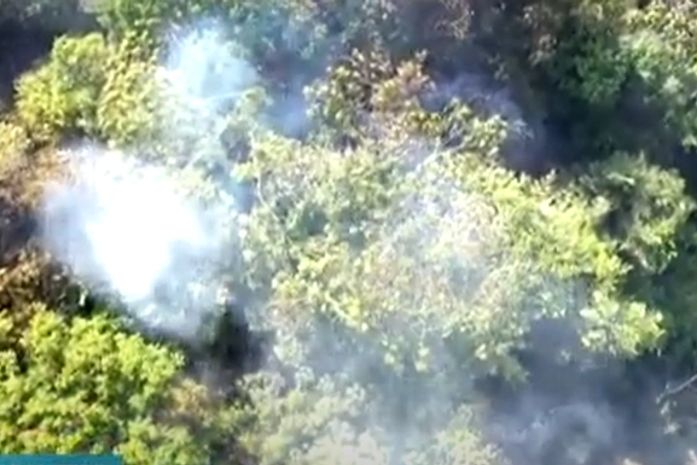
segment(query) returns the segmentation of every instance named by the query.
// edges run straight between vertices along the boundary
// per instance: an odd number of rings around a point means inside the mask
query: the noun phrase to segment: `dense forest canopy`
[[[697,464],[697,231],[697,3],[683,0],[0,0],[0,452],[119,453],[128,465],[359,465],[515,465]]]

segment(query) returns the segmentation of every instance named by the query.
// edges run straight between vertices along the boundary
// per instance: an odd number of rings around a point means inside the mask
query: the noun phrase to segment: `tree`
[[[692,147],[697,143],[695,132],[697,121],[694,110],[695,80],[695,72],[692,60],[695,50],[691,37],[694,32],[694,7],[687,2],[678,2],[674,5],[661,1],[652,1],[643,9],[630,10],[627,14],[627,27],[622,39],[623,47],[631,57],[634,67],[646,86],[649,99],[663,114],[663,121],[675,131],[685,145]]]
[[[127,463],[199,463],[211,454],[210,430],[216,427],[209,419],[208,428],[195,411],[186,412],[177,407],[177,397],[187,391],[195,395],[195,386],[176,381],[183,362],[182,355],[162,346],[147,343],[142,337],[123,332],[113,318],[101,314],[88,319],[79,317],[69,320],[40,306],[31,311],[34,315],[24,332],[18,346],[7,345],[14,325],[6,313],[0,320],[0,391],[2,395],[0,419],[0,445],[4,451],[18,453],[38,452],[63,453],[89,452],[96,453],[117,452],[123,454]],[[214,416],[210,411],[204,411],[210,420]]]
[[[100,34],[94,33],[79,38],[63,37],[55,42],[49,61],[38,69],[23,76],[18,83],[17,115],[32,137],[41,142],[55,140],[70,134],[94,136],[124,144],[153,133],[156,118],[157,86],[155,82],[153,58],[137,44],[138,37],[129,35],[118,43],[111,44]]]
[[[372,463],[387,464],[396,461],[413,465],[431,463],[459,465],[491,465],[500,462],[501,456],[496,447],[487,443],[476,431],[480,418],[464,406],[456,412],[447,412],[434,429],[428,429],[427,424],[420,424],[418,429],[399,423],[393,412],[380,408],[384,400],[377,391],[354,384],[346,376],[336,375],[317,376],[308,369],[302,369],[288,380],[267,371],[248,377],[241,383],[248,399],[233,409],[235,421],[243,445],[263,465],[290,463],[297,465],[316,465]]]
[[[326,356],[334,346],[342,353],[368,359],[382,352],[388,365],[436,374],[445,368],[476,373],[472,365],[516,378],[524,374],[513,353],[524,346],[529,327],[538,319],[559,318],[572,321],[585,348],[620,356],[631,356],[658,343],[660,314],[622,292],[630,264],[621,256],[621,246],[601,232],[606,205],[553,178],[538,180],[518,176],[495,163],[496,144],[501,138],[496,120],[477,119],[462,105],[454,104],[449,114],[429,115],[408,98],[378,100],[380,94],[415,80],[375,81],[373,93],[340,102],[335,112],[360,114],[368,99],[373,105],[365,123],[358,122],[356,147],[342,151],[321,144],[306,146],[273,136],[256,140],[243,171],[257,182],[260,203],[251,214],[246,251],[253,286],[269,289],[268,322],[280,334],[301,336],[305,342],[294,346],[300,359]],[[328,327],[338,328],[329,348],[320,334]],[[380,106],[382,101],[404,103],[398,108]],[[339,79],[361,79],[360,75],[335,74]],[[397,76],[408,76],[405,66],[394,71]],[[443,142],[431,142],[430,134],[443,136]],[[685,216],[677,203],[677,223]]]

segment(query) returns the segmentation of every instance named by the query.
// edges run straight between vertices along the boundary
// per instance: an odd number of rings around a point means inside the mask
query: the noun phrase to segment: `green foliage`
[[[162,20],[168,16],[176,16],[182,13],[174,9],[176,2],[170,1],[153,0],[145,2],[139,2],[128,0],[111,0],[109,1],[102,1],[96,4],[96,11],[99,15],[101,24],[108,30],[123,32],[130,29],[142,31],[143,30],[148,30],[161,24]]]
[[[431,84],[423,69],[424,56],[420,55],[409,61],[394,65],[386,54],[378,51],[365,54],[354,49],[346,62],[331,69],[326,79],[320,81],[305,91],[313,104],[310,111],[326,132],[338,141],[355,140],[365,137],[374,137],[377,132],[398,132],[404,130],[414,131],[428,118],[420,108],[418,98]]]
[[[361,414],[365,399],[365,393],[357,386],[343,388],[328,377],[318,378],[310,372],[298,372],[292,385],[274,373],[261,373],[244,380],[244,390],[249,398],[248,403],[241,405],[236,416],[237,427],[241,434],[240,441],[247,451],[259,459],[260,465],[269,465],[286,463],[310,448],[315,441],[327,432],[333,422],[341,419],[348,420],[355,419]]]
[[[98,15],[101,25],[111,31],[122,34],[132,31],[150,33],[162,33],[169,22],[185,20],[195,15],[201,15],[207,13],[216,2],[209,0],[147,0],[143,1],[133,0],[97,0],[93,10]]]
[[[94,9],[102,26],[119,37],[134,32],[142,35],[145,43],[154,46],[162,44],[162,37],[171,32],[177,32],[201,20],[214,18],[227,20],[236,39],[245,45],[261,63],[271,61],[285,53],[294,55],[296,60],[310,57],[318,52],[325,40],[326,30],[317,11],[317,6],[303,1],[266,0],[255,2],[232,0],[101,0]]]
[[[92,34],[79,38],[62,37],[56,41],[49,62],[37,70],[22,77],[18,84],[17,91],[18,95],[17,110],[20,117],[33,137],[41,141],[53,139],[62,131],[81,131],[88,132],[96,130],[96,115],[99,96],[105,83],[105,65],[109,54],[108,47],[103,37],[98,34]]]
[[[334,422],[326,433],[314,442],[310,448],[305,452],[292,456],[291,463],[299,465],[313,465],[328,464],[348,465],[356,463],[356,460],[365,460],[371,464],[386,465],[390,463],[389,459],[390,453],[389,448],[376,439],[376,434],[370,431],[358,432],[348,424],[344,423]]]
[[[290,360],[310,360],[328,350],[319,335],[328,326],[340,328],[334,347],[370,359],[381,351],[387,364],[399,370],[438,371],[443,353],[458,353],[458,370],[474,365],[513,377],[524,375],[512,353],[522,347],[531,322],[543,318],[564,318],[579,322],[579,337],[589,349],[629,357],[658,343],[660,315],[621,295],[630,265],[623,259],[620,246],[601,232],[606,203],[581,194],[574,186],[561,186],[552,178],[537,181],[515,175],[482,155],[496,153],[497,122],[474,119],[465,107],[434,117],[403,98],[404,110],[372,104],[371,121],[357,130],[358,148],[340,152],[320,144],[307,146],[273,137],[259,139],[253,144],[249,162],[241,170],[257,182],[260,204],[251,214],[245,249],[252,288],[270,288],[269,323],[290,346],[276,349]],[[437,143],[414,143],[420,134],[447,135],[443,140],[454,148],[448,149]],[[350,111],[363,104],[369,96],[334,94],[355,106],[336,104]],[[388,78],[374,87],[377,96],[392,84]],[[335,112],[324,113],[332,124],[336,124]],[[687,213],[678,207],[674,224]],[[293,342],[292,334],[301,334],[305,343]],[[455,130],[461,142],[457,146],[450,140]],[[670,186],[670,178],[660,184]]]
[[[485,442],[476,431],[476,419],[472,412],[465,408],[460,408],[453,416],[446,428],[439,432],[433,441],[428,445],[410,454],[405,462],[408,465],[426,465],[435,463],[445,465],[476,465],[505,464],[506,460],[502,453],[494,446]]]
[[[181,355],[163,347],[147,343],[141,337],[123,333],[113,319],[100,315],[88,319],[78,318],[69,321],[39,306],[24,333],[18,350],[5,349],[13,323],[6,316],[0,319],[0,340],[4,349],[0,357],[0,403],[0,445],[4,451],[17,453],[40,452],[64,453],[85,452],[102,453],[114,451],[122,454],[128,464],[165,463],[194,464],[206,459],[208,444],[195,437],[194,432],[186,423],[163,421],[161,412],[166,412],[176,388],[175,378],[183,362]]]
[[[127,35],[110,54],[105,64],[106,71],[103,86],[100,90],[96,118],[99,134],[111,142],[121,146],[127,145],[152,138],[159,128],[157,122],[162,112],[158,112],[161,101],[161,87],[157,84],[154,58],[138,44],[143,37],[136,35]]]
[[[656,305],[664,309],[666,317],[664,323],[667,337],[665,348],[670,360],[678,364],[683,364],[693,370],[695,366],[694,354],[697,347],[697,341],[695,329],[697,325],[697,313],[696,308],[697,296],[694,283],[697,278],[697,269],[694,265],[696,259],[692,245],[694,238],[688,235],[678,256],[663,273],[645,286],[644,291],[649,299],[653,300]]]
[[[657,166],[649,164],[643,156],[631,157],[626,154],[617,154],[606,161],[593,165],[584,180],[593,197],[605,199],[609,204],[606,214],[606,230],[614,239],[618,240],[620,250],[632,257],[638,267],[650,273],[660,273],[677,255],[677,240],[682,229],[686,227],[690,215],[695,209],[694,201],[686,195],[684,182],[675,171],[662,169]]]
[[[139,36],[129,35],[117,44],[108,44],[101,35],[95,33],[79,38],[62,37],[56,41],[48,63],[37,70],[24,76],[18,84],[17,114],[33,138],[40,142],[54,140],[62,135],[73,133],[94,135],[119,144],[126,144],[150,135],[155,131],[155,109],[158,96],[154,66],[151,55],[138,45]]]
[[[155,70],[151,55],[138,45],[139,36],[129,35],[117,44],[110,44],[99,34],[94,33],[80,38],[63,37],[57,40],[48,62],[37,70],[24,76],[18,84],[17,114],[33,138],[40,142],[53,140],[72,133],[92,135],[124,145],[151,135],[155,130],[158,89],[155,79]]]
[[[81,307],[82,289],[70,280],[64,271],[50,262],[49,258],[44,254],[26,247],[17,252],[17,256],[11,263],[0,267],[0,318],[5,318],[11,324],[3,335],[2,345],[6,348],[18,348],[24,332],[40,307],[35,302],[42,301],[55,305],[69,311]],[[21,242],[18,247],[25,246]]]
[[[0,178],[2,178],[9,172],[13,170],[26,154],[31,146],[31,142],[27,134],[25,129],[21,126],[12,122],[6,122],[0,121]]]
[[[675,7],[661,1],[652,1],[645,9],[629,11],[627,15],[628,30],[622,39],[624,47],[632,57],[632,62],[636,70],[648,87],[648,96],[654,104],[663,109],[665,122],[677,131],[683,142],[689,146],[697,145],[697,114],[694,109],[694,96],[697,89],[697,78],[694,60],[696,49],[692,38],[695,31],[694,10],[687,2],[680,2]]]
[[[380,416],[380,392],[365,391],[361,386],[350,383],[344,376],[317,376],[304,368],[287,380],[267,371],[246,378],[242,383],[248,402],[234,407],[236,428],[241,432],[240,441],[261,465],[288,463],[295,465],[316,465],[355,464],[360,459],[372,464],[386,465],[395,461],[411,465],[433,464],[486,465],[501,463],[499,451],[492,445],[486,443],[476,431],[478,418],[465,406],[451,416],[439,420],[443,427],[426,432],[427,425],[422,422],[414,435],[407,425],[389,424],[390,415]],[[431,441],[431,434],[437,438],[436,442]]]
[[[574,96],[591,104],[610,106],[616,102],[619,97],[630,70],[630,63],[621,49],[618,49],[612,32],[591,31],[582,34],[563,45],[573,50],[558,50],[564,57],[555,72],[561,79],[560,87]]]

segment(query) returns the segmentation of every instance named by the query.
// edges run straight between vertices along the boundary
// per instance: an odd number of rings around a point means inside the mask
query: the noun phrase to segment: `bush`
[[[112,318],[100,314],[89,319],[77,318],[68,320],[39,305],[35,305],[29,326],[23,332],[20,346],[14,350],[7,347],[7,338],[13,329],[13,322],[5,315],[0,313],[0,448],[7,453],[121,453],[128,465],[162,463],[199,464],[211,455],[210,440],[221,438],[212,432],[216,427],[214,410],[207,410],[200,390],[189,384],[176,382],[184,360],[180,354],[166,347],[148,343],[139,336],[123,332]],[[190,407],[198,407],[199,411],[183,412],[181,402],[192,396]]]
[[[109,50],[105,40],[100,34],[91,34],[80,38],[62,37],[55,43],[48,62],[38,69],[23,76],[17,85],[17,113],[33,138],[39,141],[49,141],[71,132],[93,132],[96,128],[96,116],[99,97],[106,81],[106,66],[109,55]]]

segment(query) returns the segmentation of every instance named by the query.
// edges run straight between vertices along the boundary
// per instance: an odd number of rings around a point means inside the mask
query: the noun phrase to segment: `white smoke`
[[[43,236],[46,248],[95,291],[116,295],[129,313],[141,323],[156,331],[187,338],[198,337],[200,328],[219,307],[220,297],[225,294],[220,271],[223,244],[235,226],[234,205],[221,201],[204,208],[182,193],[181,185],[164,166],[143,163],[133,154],[86,145],[79,150],[66,151],[75,179],[62,185],[48,187],[45,192]],[[221,28],[203,24],[171,40],[167,57],[159,68],[161,81],[183,106],[173,106],[173,112],[181,111],[194,112],[193,127],[179,127],[177,114],[170,114],[169,137],[176,139],[177,132],[190,133],[193,129],[197,138],[211,138],[205,128],[221,120],[225,104],[232,102],[257,79],[256,73],[224,36]],[[193,167],[198,160],[192,156],[184,163]],[[178,173],[188,171],[179,166]]]
[[[164,168],[144,165],[120,152],[89,147],[69,153],[75,178],[70,184],[48,187],[45,194],[43,234],[46,248],[97,291],[115,293],[133,316],[155,329],[183,336],[193,336],[215,305],[215,289],[211,288],[215,266],[215,258],[222,244],[224,230],[211,213],[186,198],[177,184]]]
[[[135,300],[145,297],[154,286],[156,278],[172,264],[172,250],[177,243],[197,247],[204,246],[204,234],[194,210],[188,207],[184,201],[175,194],[176,190],[169,179],[152,167],[142,167],[136,176],[130,172],[128,164],[112,156],[94,160],[86,174],[92,181],[92,191],[99,209],[96,216],[86,222],[85,229],[97,261],[105,271],[116,289],[128,300]],[[134,269],[134,262],[139,265]]]
[[[258,81],[258,76],[251,64],[242,58],[241,51],[235,47],[231,41],[225,38],[222,28],[201,26],[180,37],[173,39],[170,45],[170,51],[161,70],[166,77],[174,92],[188,103],[202,109],[214,112],[220,110],[225,103],[236,100],[244,91]]]

